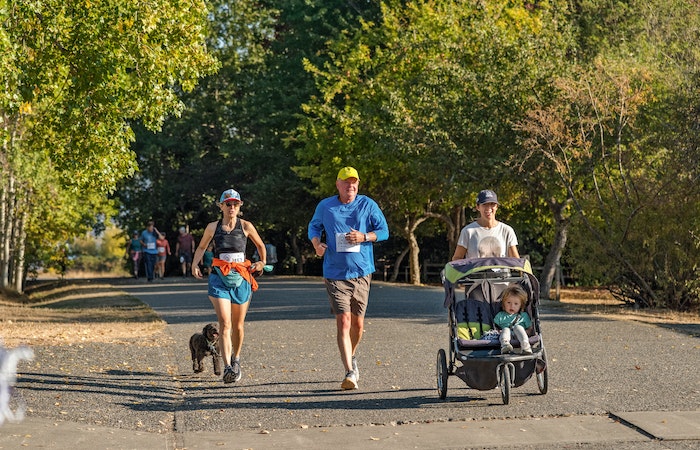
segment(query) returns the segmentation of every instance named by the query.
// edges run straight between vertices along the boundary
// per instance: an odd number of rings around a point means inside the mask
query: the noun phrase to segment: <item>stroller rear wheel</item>
[[[440,399],[445,399],[447,394],[448,372],[447,364],[446,353],[444,349],[440,349],[437,355],[436,374],[437,388],[437,392]]]
[[[546,357],[544,349],[542,351],[542,362],[537,362],[538,366],[541,363],[542,367],[541,371],[536,365],[536,378],[537,384],[539,391],[543,395],[547,393],[548,387],[548,372],[547,368]]]

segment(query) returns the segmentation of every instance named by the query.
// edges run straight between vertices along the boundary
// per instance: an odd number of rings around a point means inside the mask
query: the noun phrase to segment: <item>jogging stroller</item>
[[[546,394],[548,381],[546,357],[540,326],[538,306],[539,302],[539,282],[532,272],[529,261],[525,259],[508,257],[504,258],[468,258],[447,263],[442,273],[445,296],[444,305],[448,310],[450,337],[449,359],[444,349],[438,350],[436,374],[439,399],[446,399],[448,376],[456,375],[470,387],[479,390],[491,390],[498,386],[501,391],[503,403],[509,404],[511,388],[522,386],[535,373],[540,394]],[[529,296],[525,310],[530,316],[533,324],[527,330],[533,354],[508,353],[502,354],[497,332],[492,319],[501,310],[501,293],[511,283],[518,283]],[[520,343],[513,337],[511,344],[517,353],[520,349]]]

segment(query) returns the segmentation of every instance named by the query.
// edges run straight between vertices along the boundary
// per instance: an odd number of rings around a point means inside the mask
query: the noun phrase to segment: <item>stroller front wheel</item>
[[[510,397],[511,381],[512,383],[511,368],[514,371],[513,365],[509,363],[502,365],[500,372],[499,383],[501,391],[503,403],[505,405],[509,404]]]
[[[446,353],[444,349],[439,349],[437,356],[436,370],[437,392],[440,399],[445,399],[447,392],[448,373]]]

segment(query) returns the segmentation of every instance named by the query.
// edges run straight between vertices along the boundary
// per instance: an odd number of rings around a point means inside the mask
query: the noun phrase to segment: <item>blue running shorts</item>
[[[238,287],[230,288],[226,286],[218,274],[214,273],[209,275],[208,282],[208,294],[210,297],[230,300],[232,303],[243,304],[251,300],[252,294],[252,289],[250,283],[244,280]]]

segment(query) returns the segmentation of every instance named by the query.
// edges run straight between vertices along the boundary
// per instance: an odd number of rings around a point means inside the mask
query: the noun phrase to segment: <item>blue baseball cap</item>
[[[242,202],[241,198],[239,193],[233,189],[228,189],[221,194],[220,198],[219,203],[224,203],[229,201],[233,201]]]

